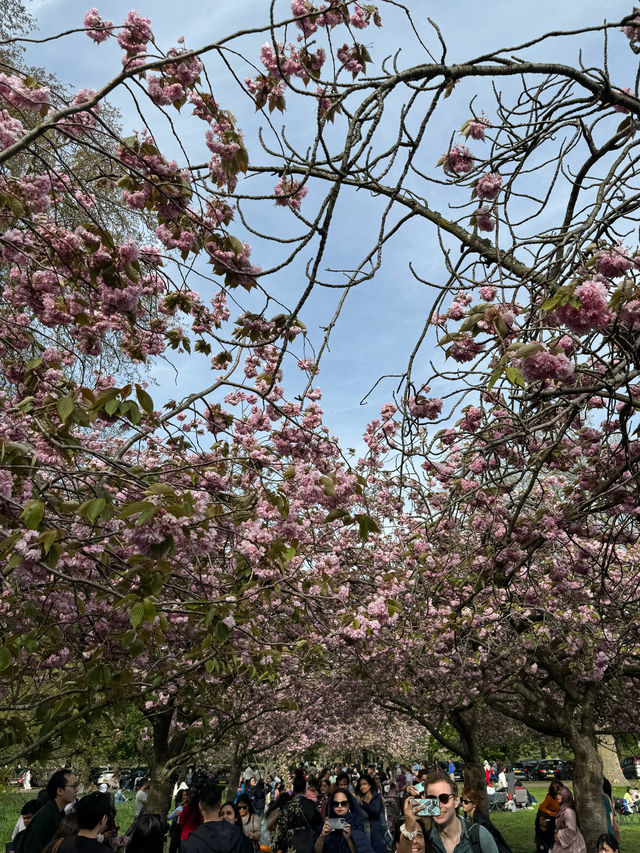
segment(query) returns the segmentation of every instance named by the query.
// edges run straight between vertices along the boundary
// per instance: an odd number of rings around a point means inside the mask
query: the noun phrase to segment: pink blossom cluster
[[[416,418],[423,418],[427,420],[435,420],[440,416],[443,405],[442,399],[438,398],[427,398],[420,394],[410,396],[408,400],[408,408],[411,415]],[[421,390],[425,393],[429,393],[430,387],[426,386]]]
[[[635,331],[640,330],[640,299],[632,299],[622,305],[619,310],[619,320],[630,327]]]
[[[199,79],[203,66],[202,62],[196,56],[180,61],[181,52],[173,48],[167,52],[167,56],[175,57],[177,61],[163,67],[162,73],[159,77],[154,74],[147,75],[147,91],[153,102],[162,106],[173,104],[181,106],[186,102],[188,93]],[[208,112],[203,118],[208,121],[209,117]]]
[[[574,294],[580,301],[580,307],[576,308],[568,302],[562,306],[558,306],[549,316],[550,321],[565,325],[573,332],[577,334],[584,334],[596,329],[602,329],[613,319],[613,315],[608,306],[608,292],[606,279],[598,273],[594,278],[586,281],[576,287]]]
[[[85,14],[83,24],[87,31],[87,36],[97,43],[103,42],[110,36],[113,25],[111,21],[107,21],[102,19],[96,7],[88,10]]]
[[[286,86],[283,79],[278,80],[271,76],[267,75],[260,75],[254,79],[250,77],[245,77],[245,83],[249,92],[253,95],[255,101],[259,108],[268,103],[271,111],[277,108],[277,105],[282,102]]]
[[[19,119],[13,117],[5,109],[0,109],[0,149],[3,150],[10,146],[24,135],[26,131],[22,123]]]
[[[229,244],[224,238],[212,237],[204,246],[209,255],[210,261],[218,274],[225,275],[228,284],[250,287],[254,285],[256,276],[260,274],[261,270],[259,266],[251,264],[249,259],[251,254],[251,247],[246,241],[242,242],[239,251],[231,247],[227,248]]]
[[[480,297],[486,302],[490,302],[494,300],[496,296],[497,292],[497,287],[490,285],[483,285],[479,290]]]
[[[50,91],[48,87],[29,87],[22,78],[16,75],[8,75],[0,72],[0,102],[4,102],[8,106],[20,110],[38,111],[51,102]]]
[[[300,211],[301,203],[308,192],[308,187],[301,182],[290,178],[282,178],[274,188],[274,193],[276,198],[275,204],[281,206],[286,206],[295,211]]]
[[[634,259],[629,258],[626,250],[622,246],[617,246],[608,251],[601,251],[597,253],[595,261],[598,273],[608,278],[615,278],[627,272],[635,266]]]
[[[478,430],[483,417],[483,410],[478,407],[471,406],[467,410],[464,417],[460,423],[460,429],[474,433]]]
[[[65,134],[76,137],[93,129],[96,125],[96,116],[100,111],[101,107],[99,102],[92,107],[69,116],[58,122],[56,126],[57,130]],[[96,93],[94,89],[81,89],[76,95],[73,101],[73,105],[77,106],[88,102]]]
[[[291,11],[293,15],[298,17],[296,24],[306,38],[321,28],[331,29],[346,22],[341,10],[336,8],[339,4],[330,3],[329,6],[323,4],[317,7],[307,0],[291,0]],[[354,3],[348,19],[350,25],[357,29],[364,29],[369,25],[374,9],[370,7],[366,8],[359,3]]]
[[[520,365],[520,371],[527,381],[552,380],[560,382],[568,382],[573,378],[575,370],[574,365],[564,353],[552,353],[546,347],[542,346],[537,352],[528,357],[521,360]]]
[[[129,66],[142,64],[144,60],[143,56],[146,52],[147,43],[152,39],[151,23],[149,18],[143,17],[134,9],[129,12],[117,39],[120,46],[125,52],[122,61],[122,65]]]
[[[484,350],[484,344],[476,342],[470,334],[466,333],[462,333],[452,344],[448,352],[454,360],[460,363],[471,361]]]
[[[452,174],[465,174],[471,172],[474,166],[474,159],[472,154],[467,146],[454,145],[439,161],[439,165],[443,165],[445,172]]]
[[[474,217],[479,231],[493,232],[496,226],[496,221],[491,212],[491,208],[487,205],[483,205],[475,211]]]
[[[461,133],[467,138],[470,136],[472,139],[484,141],[485,137],[485,129],[493,126],[483,112],[480,117],[474,117],[465,121],[461,129]]]
[[[342,63],[344,69],[355,76],[363,70],[363,65],[358,60],[354,54],[352,49],[347,44],[343,44],[337,51],[338,58]]]
[[[502,184],[502,177],[496,173],[486,173],[479,178],[475,187],[477,196],[481,199],[493,201],[497,198]]]

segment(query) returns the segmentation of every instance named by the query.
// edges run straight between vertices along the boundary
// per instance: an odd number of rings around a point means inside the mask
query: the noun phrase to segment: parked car
[[[523,762],[514,762],[512,765],[512,770],[515,776],[517,781],[527,781],[529,778],[528,772]]]
[[[573,769],[571,763],[558,759],[546,759],[537,763],[536,767],[530,772],[530,779],[541,781],[555,779],[560,781],[564,780],[571,779],[573,774]]]
[[[518,763],[521,763],[523,767],[526,774],[526,780],[532,780],[536,778],[535,771],[540,761],[539,759],[526,759]]]
[[[624,758],[621,764],[623,772],[625,778],[630,779],[635,779],[640,778],[640,756],[629,756]]]

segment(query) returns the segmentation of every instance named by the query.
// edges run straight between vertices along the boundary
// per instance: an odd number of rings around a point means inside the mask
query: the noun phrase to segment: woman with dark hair
[[[600,836],[597,841],[597,853],[619,853],[620,850],[618,841],[614,835],[607,833]]]
[[[326,816],[328,801],[333,789],[328,776],[321,778],[319,786],[319,797],[317,806],[323,819],[323,821]]]
[[[619,824],[613,801],[612,787],[610,781],[605,777],[603,777],[603,801],[607,825],[607,833],[615,837],[619,842]]]
[[[192,832],[200,826],[203,821],[199,803],[199,795],[196,790],[192,790],[186,803],[179,817],[179,823],[181,830],[181,837],[180,849],[181,853],[186,853],[186,845],[188,838]]]
[[[128,853],[162,853],[163,849],[166,832],[166,822],[157,814],[142,813],[138,819],[128,842],[127,849]]]
[[[511,849],[498,829],[492,822],[488,813],[487,799],[484,793],[478,790],[470,788],[465,788],[462,793],[460,801],[464,814],[464,819],[468,830],[474,823],[484,827],[490,832],[494,839],[498,848],[499,853],[511,853]]]
[[[220,807],[219,816],[221,820],[226,820],[236,826],[242,831],[244,831],[242,819],[240,812],[236,803],[231,801],[227,801]]]
[[[559,791],[563,786],[561,781],[553,780],[550,784],[547,795],[539,807],[535,821],[535,843],[537,853],[549,853],[554,844],[556,819],[560,806],[557,797]]]
[[[560,805],[555,826],[555,842],[551,853],[586,853],[586,843],[577,826],[575,804],[570,790],[562,785],[557,795],[557,799]]]
[[[374,853],[369,839],[366,834],[361,810],[352,794],[344,788],[338,788],[331,795],[328,802],[327,815],[320,834],[314,846],[314,853]],[[334,828],[336,819],[342,819],[342,827]]]
[[[396,853],[425,853],[426,845],[432,826],[431,818],[418,817],[414,811],[416,791],[413,787],[404,797],[403,807],[404,821],[400,820],[396,822],[393,836],[394,846]]]
[[[236,799],[236,803],[242,822],[242,828],[244,833],[252,842],[256,851],[259,846],[261,830],[261,819],[255,812],[251,798],[246,794],[240,794]]]
[[[370,830],[369,834],[371,845],[376,853],[388,853],[381,818],[384,813],[384,803],[373,778],[367,773],[363,773],[358,780],[356,788],[357,798],[365,817],[368,821]]]

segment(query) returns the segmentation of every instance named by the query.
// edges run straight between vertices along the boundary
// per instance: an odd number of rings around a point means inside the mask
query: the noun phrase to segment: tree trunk
[[[570,740],[575,756],[575,764],[573,784],[578,824],[587,844],[587,853],[595,853],[598,836],[607,831],[602,785],[603,779],[602,761],[598,752],[598,748],[595,736],[584,735],[574,732]]]
[[[239,756],[236,754],[232,761],[226,793],[226,799],[234,801],[236,796],[242,770],[241,761],[243,760],[243,756]]]
[[[611,733],[597,736],[598,749],[603,765],[603,775],[610,781],[612,785],[625,785],[627,784],[621,768],[614,737]]]
[[[165,818],[169,810],[172,793],[170,779],[173,768],[167,766],[171,753],[169,734],[173,715],[173,707],[164,712],[156,714],[152,717],[153,735],[153,756],[150,773],[151,782],[145,809],[148,814],[159,814]]]
[[[150,814],[159,814],[165,819],[171,803],[172,787],[169,778],[171,771],[167,769],[165,763],[159,763],[154,760],[150,773],[151,783],[147,802],[146,803],[146,812]]]

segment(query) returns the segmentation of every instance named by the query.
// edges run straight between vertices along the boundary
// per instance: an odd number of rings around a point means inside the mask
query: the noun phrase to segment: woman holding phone
[[[351,793],[347,790],[339,788],[330,795],[327,808],[327,816],[323,824],[322,830],[314,846],[314,853],[375,853],[365,832],[362,814],[358,805]]]

